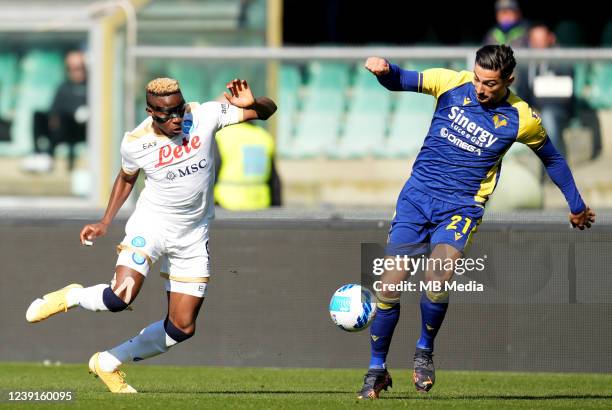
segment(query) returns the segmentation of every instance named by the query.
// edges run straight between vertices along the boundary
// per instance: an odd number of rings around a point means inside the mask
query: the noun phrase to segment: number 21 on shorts
[[[470,228],[472,225],[472,219],[468,217],[464,217],[460,215],[453,215],[451,218],[451,222],[446,226],[446,230],[452,230],[456,231],[455,234],[455,241],[460,239],[469,232]],[[464,222],[463,227],[458,226],[462,221]]]

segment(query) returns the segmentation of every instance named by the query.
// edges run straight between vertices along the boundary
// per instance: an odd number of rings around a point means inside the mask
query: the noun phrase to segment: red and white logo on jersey
[[[159,157],[158,162],[155,166],[155,168],[171,164],[177,159],[178,159],[184,156],[182,155],[189,154],[192,150],[196,150],[201,147],[200,136],[195,136],[188,140],[187,138],[183,138],[182,145],[177,145],[173,147],[171,144],[166,145],[159,149]]]

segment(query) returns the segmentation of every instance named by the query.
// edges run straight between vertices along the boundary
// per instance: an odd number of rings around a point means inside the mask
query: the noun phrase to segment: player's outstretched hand
[[[81,244],[86,244],[86,241],[91,241],[96,238],[103,236],[107,233],[108,225],[102,222],[91,224],[85,225],[82,229],[80,233]]]
[[[581,213],[575,214],[570,213],[569,219],[572,227],[582,230],[586,228],[590,228],[593,223],[594,225],[596,215],[594,211],[587,206],[585,210]]]
[[[364,67],[369,71],[375,75],[380,76],[389,73],[390,69],[389,64],[387,60],[379,57],[369,57],[366,61]]]
[[[226,87],[229,92],[230,93],[224,92],[224,96],[229,103],[237,107],[242,108],[246,108],[251,106],[255,103],[255,99],[249,86],[246,80],[235,79],[226,84]]]

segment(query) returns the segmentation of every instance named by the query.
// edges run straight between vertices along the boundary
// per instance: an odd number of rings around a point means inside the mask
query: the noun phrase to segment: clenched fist
[[[386,75],[390,70],[389,64],[387,60],[379,57],[369,57],[366,61],[364,67],[373,74],[377,76]]]

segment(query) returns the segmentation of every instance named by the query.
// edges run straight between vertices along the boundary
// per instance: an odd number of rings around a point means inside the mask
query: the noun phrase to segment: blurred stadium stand
[[[420,148],[431,119],[435,101],[431,97],[410,93],[389,93],[363,67],[362,58],[284,58],[281,49],[277,60],[269,56],[224,58],[223,54],[199,57],[197,52],[217,46],[222,54],[236,47],[265,46],[272,23],[267,22],[269,1],[217,0],[187,1],[152,0],[137,2],[138,46],[134,103],[137,123],[144,119],[144,96],[141,91],[148,80],[157,76],[171,76],[180,80],[186,99],[202,101],[219,98],[228,80],[237,77],[249,79],[256,94],[274,95],[279,103],[279,111],[269,126],[277,139],[278,165],[284,188],[286,205],[392,205]],[[14,33],[15,26],[0,32],[7,39],[0,48],[0,119],[11,123],[12,142],[0,141],[1,168],[9,182],[0,186],[0,195],[42,195],[65,196],[73,194],[70,175],[63,173],[35,177],[18,173],[18,159],[31,151],[31,123],[33,111],[48,108],[53,89],[63,77],[61,57],[68,45],[86,44],[87,24],[82,23],[80,38],[69,30],[55,29],[43,35],[35,31],[59,18],[60,14],[92,17],[91,8],[102,3],[91,1],[64,1],[58,7],[42,1],[26,1],[37,28]],[[612,58],[575,60],[574,93],[576,97],[576,112],[564,134],[570,163],[587,200],[595,206],[612,206],[612,177],[605,166],[612,153]],[[517,145],[509,152],[504,164],[503,180],[492,206],[519,208],[565,208],[563,198],[549,182],[541,184],[541,167],[530,151]],[[95,184],[109,185],[118,166],[118,143],[127,126],[121,117],[126,109],[122,92],[125,44],[118,42],[116,51],[112,106],[112,128],[103,135],[93,135],[89,141],[95,145],[93,152],[108,152],[110,156],[86,162],[92,147],[81,147],[82,163],[100,174]],[[423,46],[424,54],[418,58],[399,58],[395,61],[405,68],[417,70],[441,66],[457,70],[470,69],[470,58],[455,55],[447,58],[434,54],[438,49],[432,36]],[[592,45],[593,34],[584,32],[585,24],[559,17],[553,23],[560,44],[569,51]],[[0,9],[11,25],[18,19],[20,9],[11,2],[0,0]],[[604,47],[612,46],[612,22],[602,25],[599,42]],[[142,48],[162,46],[158,55],[143,53]],[[176,58],[166,57],[167,50],[180,53],[182,46],[184,54]],[[95,204],[102,206],[106,199],[102,191]],[[123,36],[124,24],[115,28],[117,37]],[[521,181],[527,181],[533,189],[521,190]],[[310,48],[303,48],[304,55],[308,55]],[[102,160],[113,165],[101,166]]]

